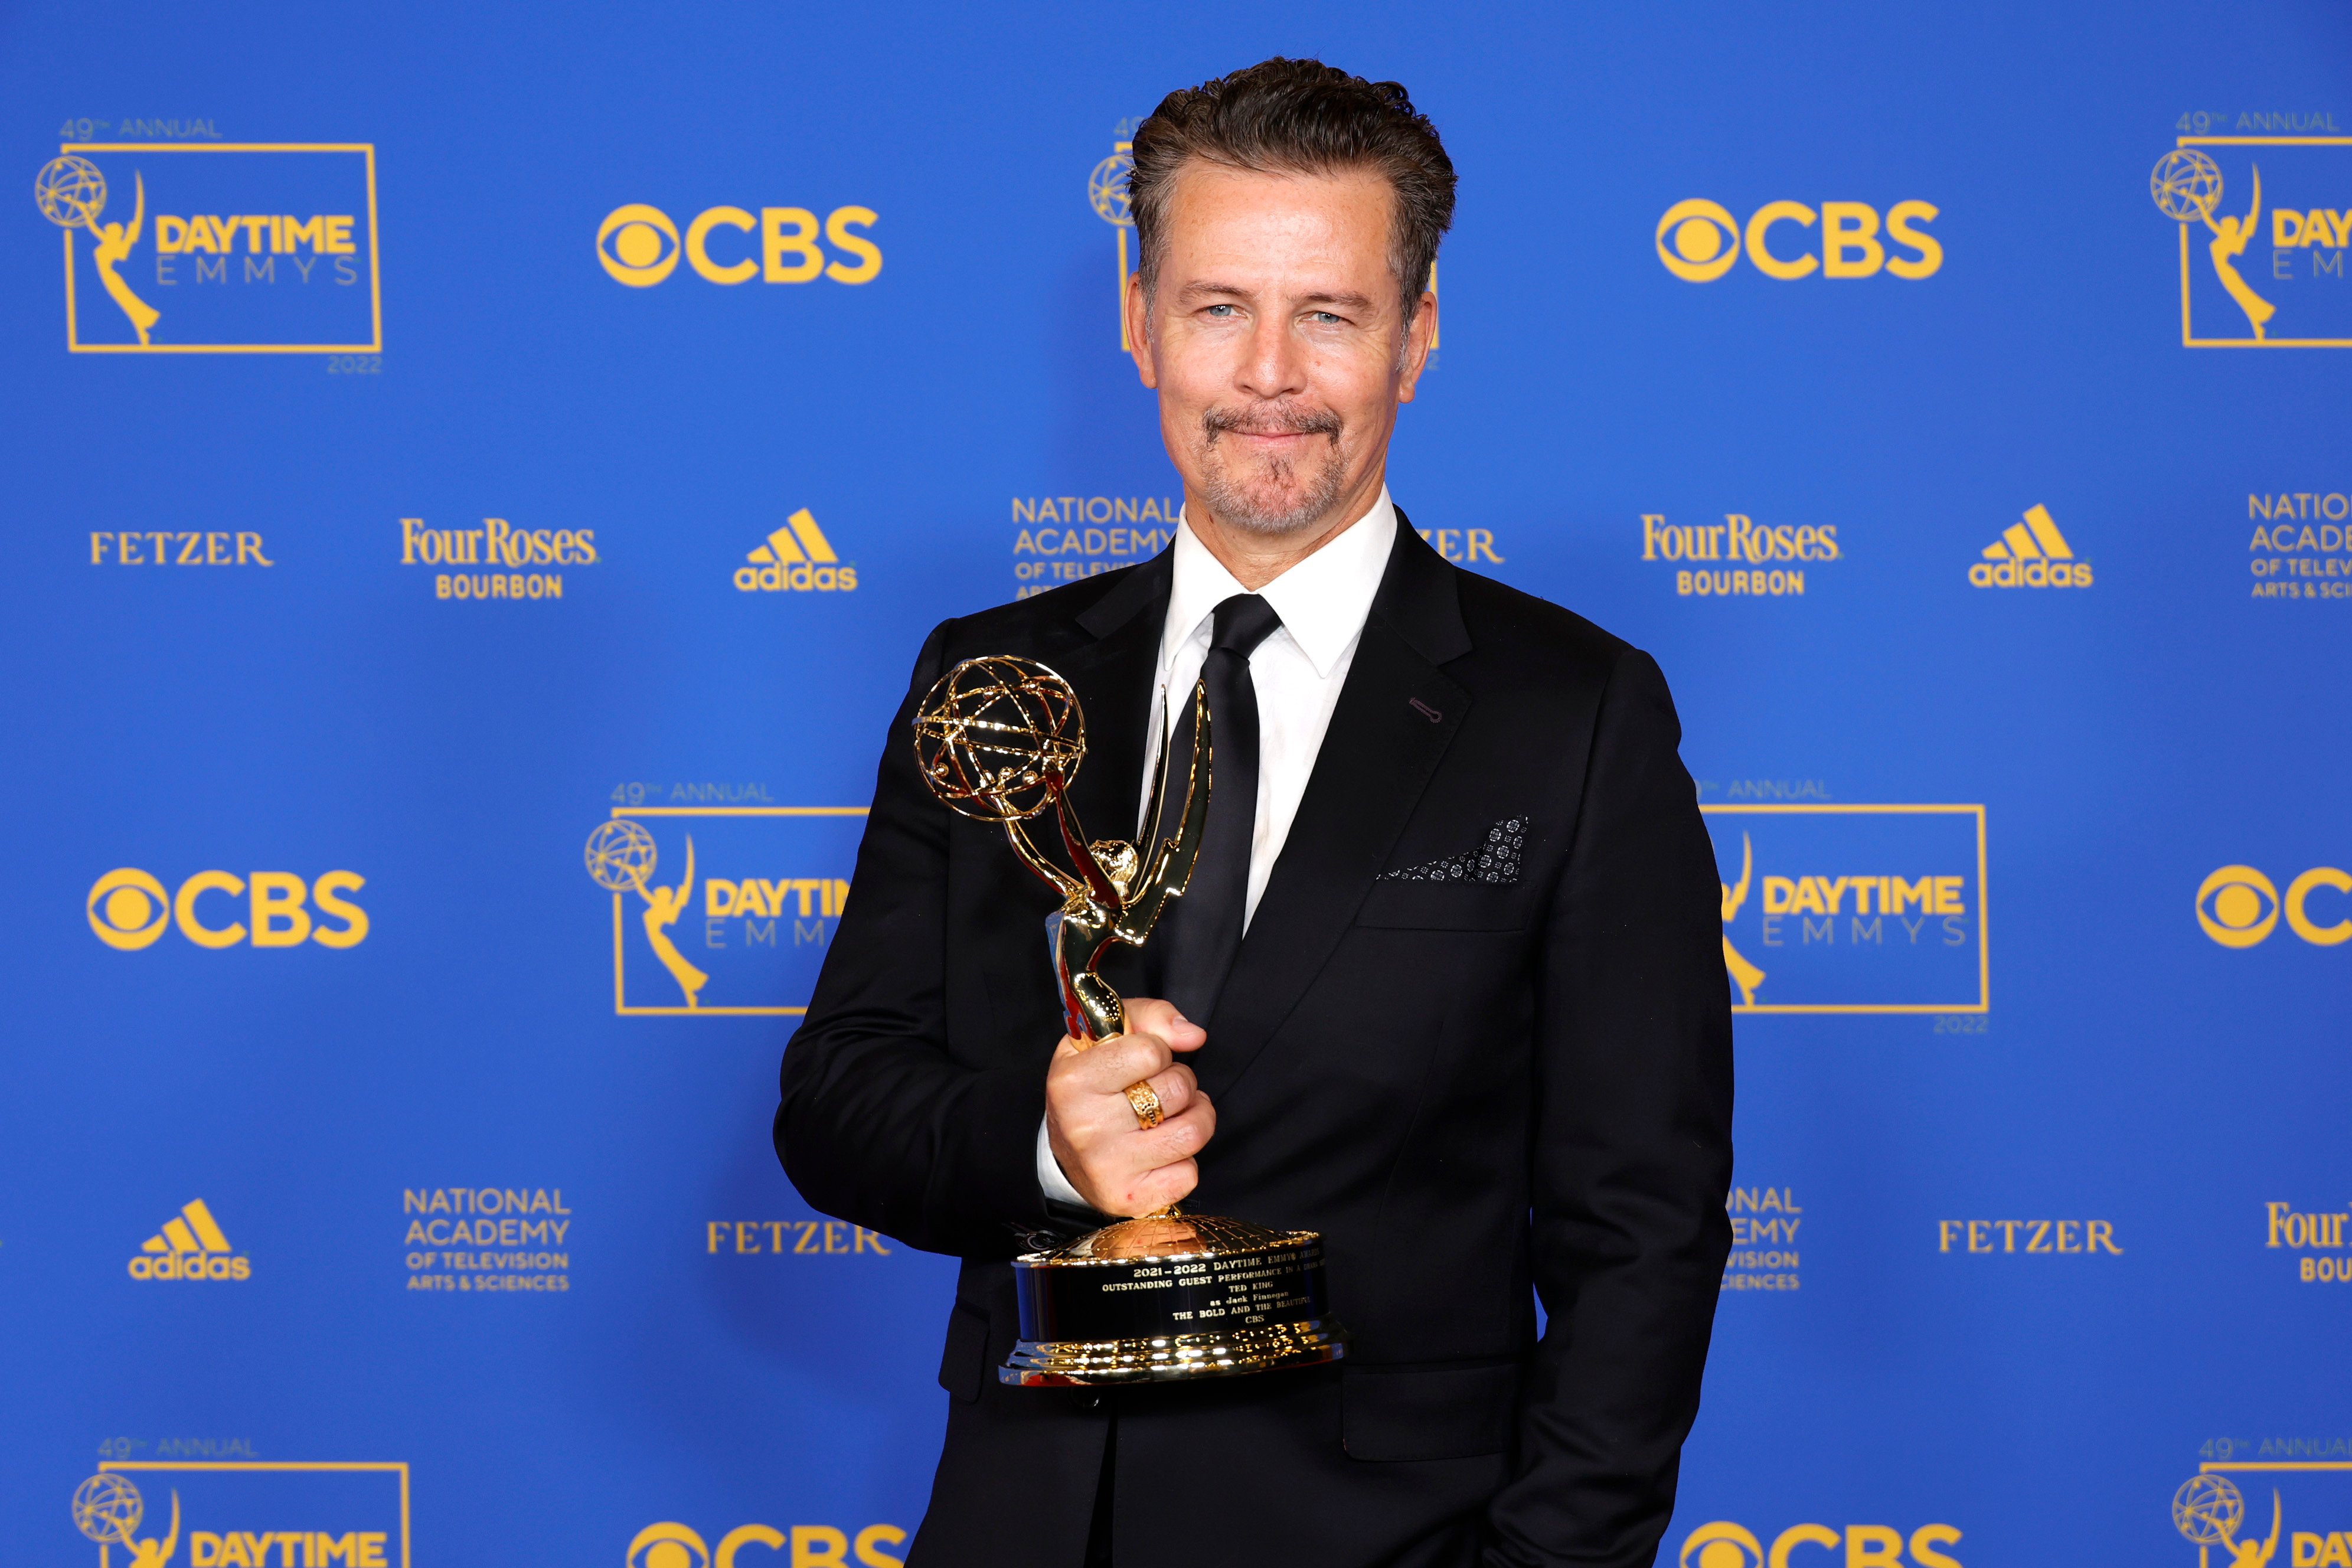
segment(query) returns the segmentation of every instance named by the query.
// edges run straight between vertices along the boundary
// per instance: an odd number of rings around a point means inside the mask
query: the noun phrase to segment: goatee
[[[1323,521],[1336,502],[1344,477],[1339,441],[1342,424],[1339,415],[1328,409],[1306,410],[1273,403],[1242,414],[1213,407],[1202,414],[1202,488],[1213,513],[1223,521],[1251,534],[1277,538],[1298,533]],[[1227,433],[1248,435],[1322,435],[1328,442],[1314,453],[1321,460],[1259,459],[1250,473],[1232,473],[1219,449],[1219,437]]]

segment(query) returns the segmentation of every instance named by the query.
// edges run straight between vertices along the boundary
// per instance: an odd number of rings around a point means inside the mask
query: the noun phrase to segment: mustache
[[[1343,426],[1340,417],[1330,409],[1306,410],[1276,404],[1240,412],[1211,407],[1201,416],[1206,443],[1213,445],[1220,436],[1228,432],[1247,435],[1324,435],[1336,443]]]

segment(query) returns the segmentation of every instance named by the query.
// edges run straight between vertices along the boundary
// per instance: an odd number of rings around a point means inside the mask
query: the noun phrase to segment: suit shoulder
[[[1455,567],[1457,591],[1465,625],[1475,648],[1511,658],[1532,655],[1602,673],[1613,668],[1627,653],[1637,651],[1628,643],[1572,610],[1476,573]]]
[[[947,652],[953,658],[971,657],[977,652],[1027,650],[1041,643],[1063,640],[1054,634],[1066,627],[1075,632],[1079,617],[1118,589],[1141,565],[1121,568],[954,618],[944,624]]]
[[[1656,714],[1669,751],[1679,745],[1680,723],[1664,673],[1651,655],[1567,608],[1476,574],[1460,571],[1457,580],[1465,625],[1473,650],[1460,667],[1460,679],[1475,691],[1561,737],[1596,733],[1607,712]]]

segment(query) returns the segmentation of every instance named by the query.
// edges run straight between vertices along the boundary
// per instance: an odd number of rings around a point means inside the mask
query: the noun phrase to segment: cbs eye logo
[[[348,870],[331,870],[309,883],[297,874],[257,870],[244,878],[221,870],[198,871],[169,894],[157,878],[137,868],[120,868],[98,878],[86,899],[86,914],[92,931],[105,945],[121,952],[152,947],[175,921],[184,938],[203,948],[220,949],[247,942],[257,948],[286,948],[311,942],[335,949],[350,949],[364,940],[371,926],[366,911],[341,896],[362,889],[366,879]],[[242,897],[247,919],[212,924],[235,906],[223,907],[222,900]]]
[[[2324,889],[2338,894],[2352,893],[2352,874],[2329,866],[2311,868],[2294,879],[2282,899],[2272,880],[2260,869],[2245,865],[2229,865],[2210,873],[2199,887],[2195,907],[2199,924],[2210,940],[2226,947],[2242,949],[2258,945],[2271,934],[2282,915],[2298,937],[2315,946],[2335,946],[2352,940],[2352,914],[2324,927],[2312,918],[2311,899]]]
[[[1792,1568],[1792,1553],[1801,1546],[1821,1549],[1819,1556],[1810,1554],[1804,1562],[1826,1568],[1842,1561],[1844,1568],[1963,1568],[1959,1561],[1941,1549],[1958,1544],[1964,1534],[1949,1524],[1923,1524],[1906,1537],[1901,1531],[1884,1525],[1853,1523],[1841,1531],[1816,1522],[1799,1523],[1783,1530],[1767,1550],[1755,1533],[1735,1521],[1719,1521],[1699,1526],[1685,1538],[1679,1555],[1679,1568]],[[1843,1557],[1832,1555],[1843,1543]]]
[[[626,1557],[627,1568],[709,1568],[709,1555],[707,1545],[693,1529],[675,1522],[660,1522],[646,1527],[631,1542]]]
[[[757,279],[772,284],[803,284],[822,276],[848,286],[871,282],[882,269],[883,253],[866,233],[879,220],[875,210],[854,205],[834,208],[821,223],[813,210],[796,207],[762,207],[757,212],[722,204],[696,215],[683,233],[666,213],[646,204],[626,204],[613,210],[601,223],[596,240],[598,259],[609,277],[630,288],[651,288],[670,278],[682,256],[692,271],[711,283],[732,286]]]
[[[142,870],[123,868],[102,876],[89,892],[87,912],[94,932],[109,945],[124,951],[142,949],[151,944],[161,936],[170,919],[170,900],[159,880]]]
[[[903,1544],[908,1532],[889,1523],[870,1524],[853,1538],[842,1529],[827,1525],[794,1525],[788,1531],[761,1523],[741,1524],[720,1538],[714,1552],[694,1529],[673,1521],[646,1526],[631,1542],[625,1557],[626,1568],[751,1568],[751,1563],[772,1561],[765,1554],[788,1552],[790,1563],[847,1568],[853,1562],[861,1568],[903,1568],[903,1559],[884,1549]],[[739,1561],[739,1553],[750,1546],[762,1549],[759,1558]]]
[[[1732,1521],[1717,1521],[1701,1526],[1687,1537],[1681,1549],[1679,1568],[1761,1568],[1764,1559],[1763,1548],[1756,1536],[1743,1526]]]
[[[1939,209],[1926,201],[1895,202],[1884,216],[1868,203],[1827,201],[1817,207],[1787,200],[1766,202],[1742,225],[1728,209],[1710,199],[1695,198],[1675,202],[1659,220],[1654,236],[1657,257],[1671,273],[1686,281],[1706,283],[1724,277],[1745,252],[1755,268],[1778,280],[1795,280],[1817,274],[1826,279],[1861,279],[1885,272],[1907,280],[1922,280],[1938,271],[1945,257],[1940,242],[1923,226],[1939,216]],[[1806,238],[1769,237],[1780,225],[1819,232]],[[1791,247],[1811,246],[1805,254],[1790,254]],[[1890,247],[1915,255],[1890,254]]]
[[[1713,201],[1694,198],[1676,203],[1660,219],[1655,237],[1659,258],[1675,275],[1691,282],[1708,282],[1723,276],[1738,259],[1741,241],[1738,223],[1727,209]]]
[[[617,208],[605,217],[597,234],[598,256],[608,274],[625,285],[641,288],[661,283],[675,269],[680,251],[680,237],[672,220],[657,208],[641,204],[629,204]]]

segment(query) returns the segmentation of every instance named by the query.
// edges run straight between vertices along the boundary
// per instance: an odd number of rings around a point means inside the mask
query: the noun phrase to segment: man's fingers
[[[1132,1215],[1156,1212],[1190,1195],[1199,1179],[1195,1157],[1214,1134],[1215,1111],[1189,1066],[1175,1061],[1175,1050],[1194,1048],[1205,1037],[1164,1002],[1146,998],[1129,1005],[1129,1033],[1083,1049],[1068,1039],[1057,1049],[1047,1080],[1048,1129],[1055,1156],[1088,1201],[1108,1212]],[[1159,1100],[1160,1121],[1146,1129],[1124,1091],[1137,1083],[1148,1083]]]
[[[1214,1112],[1186,1070],[1179,1068],[1150,1081],[1160,1098],[1161,1120],[1151,1128],[1144,1128],[1133,1103],[1122,1090],[1106,1095],[1084,1095],[1057,1105],[1048,1102],[1054,1130],[1088,1161],[1107,1162],[1130,1169],[1144,1169],[1196,1153],[1213,1131]]]
[[[1112,1200],[1104,1211],[1131,1216],[1152,1213],[1182,1200],[1197,1187],[1199,1173],[1196,1161],[1188,1156],[1134,1172],[1122,1182],[1112,1183],[1105,1196]]]
[[[1159,1100],[1162,1118],[1171,1119],[1182,1113],[1197,1098],[1197,1085],[1192,1068],[1178,1062],[1153,1075],[1146,1081]]]
[[[1154,1213],[1183,1200],[1198,1184],[1197,1163],[1188,1159],[1180,1163],[1160,1167],[1138,1178],[1116,1210],[1129,1217]]]
[[[1185,1110],[1165,1118],[1155,1128],[1139,1131],[1134,1151],[1138,1163],[1146,1168],[1189,1160],[1204,1147],[1213,1134],[1215,1121],[1214,1110],[1205,1096],[1195,1090]]]
[[[1197,1049],[1206,1039],[1205,1031],[1197,1025],[1184,1018],[1171,1003],[1161,999],[1145,997],[1129,999],[1125,1004],[1128,1027],[1130,1033],[1143,1033],[1157,1036],[1172,1049],[1179,1051]]]
[[[1055,1063],[1054,1071],[1067,1075],[1074,1085],[1098,1094],[1116,1093],[1129,1084],[1150,1079],[1165,1069],[1174,1058],[1166,1042],[1157,1036],[1132,1032],[1100,1043],[1078,1056]]]

